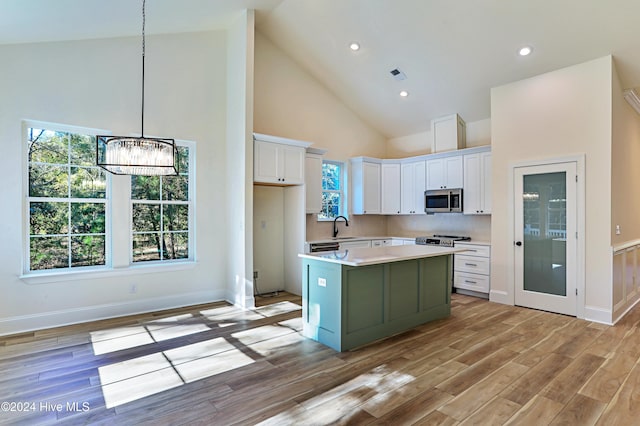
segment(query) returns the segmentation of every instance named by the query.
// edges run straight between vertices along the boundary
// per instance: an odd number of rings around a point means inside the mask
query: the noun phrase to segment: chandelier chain
[[[146,0],[143,0],[142,5],[142,90],[141,113],[141,137],[144,137],[144,103],[145,81],[145,23],[146,17],[145,10]]]

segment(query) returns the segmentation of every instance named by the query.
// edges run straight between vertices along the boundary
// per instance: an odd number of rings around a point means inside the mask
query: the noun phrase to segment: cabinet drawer
[[[454,287],[473,291],[485,293],[489,293],[490,283],[489,276],[466,273],[456,271],[454,274]]]
[[[457,271],[469,272],[474,273],[489,275],[490,271],[490,261],[488,258],[463,255],[459,255],[455,255],[454,269]]]
[[[460,243],[455,243],[455,248],[463,248],[469,250],[459,255],[470,256],[486,257],[489,258],[490,256],[490,246],[484,245],[479,245]]]

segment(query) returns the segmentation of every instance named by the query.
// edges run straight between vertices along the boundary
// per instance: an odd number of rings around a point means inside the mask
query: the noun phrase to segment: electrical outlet
[[[132,294],[136,294],[137,292],[137,284],[131,284],[129,289],[129,293]]]
[[[615,231],[616,235],[620,235],[621,233],[620,225],[616,225],[616,227]]]
[[[253,279],[258,279],[258,271],[254,271],[253,274]]]

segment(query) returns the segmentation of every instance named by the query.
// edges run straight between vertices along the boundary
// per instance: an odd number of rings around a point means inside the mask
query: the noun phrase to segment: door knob
[[[514,243],[516,244],[514,245],[518,246],[522,246],[522,242],[520,241],[518,241]]]

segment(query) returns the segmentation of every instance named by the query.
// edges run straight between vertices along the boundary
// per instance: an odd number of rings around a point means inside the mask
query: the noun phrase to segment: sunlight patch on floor
[[[116,351],[122,350],[154,343],[153,339],[146,330],[142,328],[143,332],[131,335],[126,335],[106,340],[94,341],[92,344],[95,356]]]
[[[202,323],[180,324],[179,322],[191,319],[194,315],[188,314],[156,319],[145,325],[127,327],[123,327],[93,332],[90,333],[93,350],[95,355],[99,355],[136,347],[203,332],[209,331],[210,327]]]
[[[237,349],[223,338],[218,338],[197,343],[101,367],[98,369],[103,391],[106,407],[110,408],[174,388],[180,385],[209,377],[253,363],[254,360]]]
[[[204,324],[185,324],[183,325],[178,325],[149,331],[151,335],[155,341],[162,341],[185,336],[207,331],[211,329]]]
[[[233,306],[225,306],[206,310],[199,312],[209,320],[219,322],[218,326],[223,327],[236,324],[240,322],[257,320],[264,317],[250,310],[246,310]]]
[[[288,301],[284,301],[256,308],[255,311],[266,317],[270,317],[303,309],[301,306]]]
[[[230,334],[232,337],[237,339],[245,345],[249,346],[250,345],[257,342],[275,338],[287,334],[294,333],[291,329],[286,327],[270,325],[263,326]]]
[[[300,344],[309,340],[299,335],[301,334],[291,332],[282,336],[265,340],[259,341],[255,343],[247,344],[250,349],[264,357],[267,357],[281,351],[287,347],[298,344]]]
[[[102,386],[103,394],[105,401],[106,408],[110,408],[180,386],[183,382],[179,375],[171,368],[169,367],[109,384]]]
[[[304,401],[292,408],[263,421],[259,425],[264,426],[268,425],[297,424],[307,424],[312,417],[319,424],[331,424],[335,422],[344,420],[347,415],[375,395],[385,394],[388,398],[390,392],[399,389],[404,385],[414,380],[414,376],[396,371],[383,364],[375,368],[325,392],[310,399]],[[336,406],[335,401],[340,397],[340,405]]]
[[[175,367],[178,372],[187,383],[206,378],[215,375],[251,364],[255,361],[237,349],[229,350],[218,354],[177,365]]]

